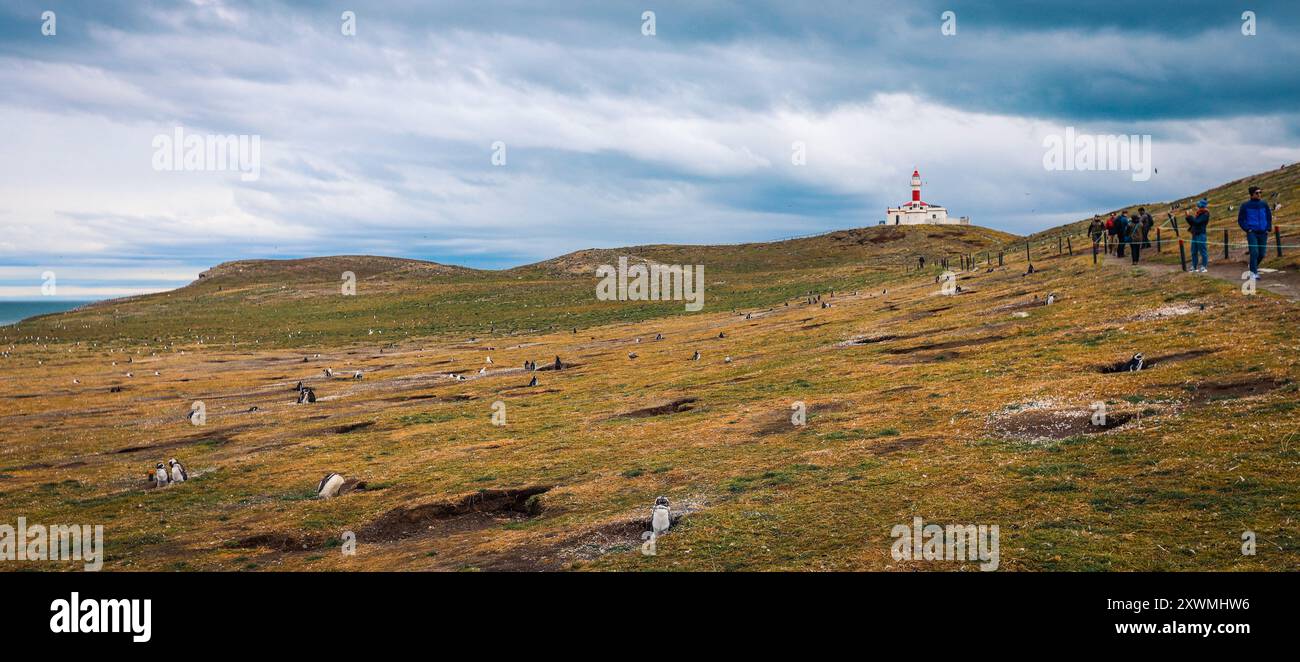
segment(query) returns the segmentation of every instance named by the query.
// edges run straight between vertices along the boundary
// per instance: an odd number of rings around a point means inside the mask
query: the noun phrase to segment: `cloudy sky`
[[[759,241],[875,224],[909,196],[908,177],[918,167],[927,181],[923,197],[979,224],[1024,234],[1130,202],[1169,199],[1300,159],[1300,3],[1095,0],[1085,3],[924,1],[892,2],[515,2],[38,1],[0,0],[0,298],[38,298],[44,271],[54,271],[61,297],[94,298],[177,287],[222,260],[361,253],[404,256],[486,268],[510,267],[582,248],[651,243],[725,243]],[[1155,174],[1139,182],[1128,172],[1059,171],[1044,168],[1044,140],[1070,127],[1082,134],[1150,134]],[[197,171],[159,165],[159,136],[174,136],[177,127],[201,140],[214,135],[257,136],[261,150],[256,179],[206,163]],[[1242,35],[1244,10],[1255,12],[1255,36]],[[355,35],[344,34],[344,11],[355,12]],[[54,11],[54,35],[43,35],[45,11]],[[805,144],[803,165],[791,162],[795,142]],[[955,34],[943,35],[946,10],[955,16]]]

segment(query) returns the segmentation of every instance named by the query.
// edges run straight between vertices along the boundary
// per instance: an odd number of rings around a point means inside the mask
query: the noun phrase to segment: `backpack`
[[[1108,230],[1114,230],[1114,217],[1109,217],[1105,222],[1105,228]]]

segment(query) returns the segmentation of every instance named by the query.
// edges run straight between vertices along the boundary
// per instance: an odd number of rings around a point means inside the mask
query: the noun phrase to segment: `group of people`
[[[1125,209],[1103,221],[1099,215],[1095,216],[1089,226],[1088,233],[1095,244],[1102,242],[1103,235],[1107,236],[1106,252],[1122,258],[1129,253],[1134,264],[1139,262],[1141,249],[1151,247],[1150,238],[1151,230],[1155,224],[1151,215],[1143,208],[1139,208],[1136,214],[1129,216],[1129,210]]]
[[[1130,216],[1126,209],[1104,220],[1098,214],[1090,223],[1088,233],[1095,245],[1102,243],[1104,237],[1108,237],[1105,251],[1123,259],[1128,251],[1134,264],[1139,262],[1141,249],[1151,247],[1150,234],[1154,221],[1144,208],[1139,208],[1136,215]],[[1262,198],[1263,192],[1257,185],[1248,188],[1250,199],[1241,206],[1238,213],[1238,225],[1246,234],[1249,251],[1249,270],[1252,278],[1258,280],[1259,264],[1265,257],[1269,233],[1273,230],[1272,209]],[[1191,239],[1192,270],[1203,273],[1208,272],[1208,227],[1210,219],[1207,199],[1201,198],[1193,208],[1186,211],[1184,217]],[[1168,213],[1170,224],[1176,227],[1175,211]]]

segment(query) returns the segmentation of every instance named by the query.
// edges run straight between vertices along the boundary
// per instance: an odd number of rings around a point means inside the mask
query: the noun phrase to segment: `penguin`
[[[302,362],[309,362],[309,360],[307,357],[303,357]]]
[[[296,391],[301,391],[303,388],[303,384],[300,380],[293,389]]]
[[[726,336],[725,332],[720,332],[718,336],[719,339],[722,339],[726,337]]]
[[[530,387],[534,387],[538,386],[538,379],[536,375],[534,374],[531,378],[529,383],[528,386]]]
[[[701,356],[700,352],[696,349],[692,358],[693,361],[697,361],[700,360]]]
[[[638,355],[634,352],[632,352],[628,354],[628,358],[631,359],[636,359]]]
[[[1135,353],[1131,359],[1126,363],[1126,371],[1133,372],[1142,371],[1144,364],[1144,357],[1142,353]]]
[[[479,375],[485,375],[486,373],[486,366],[483,367],[482,366],[478,372]]]
[[[156,465],[153,480],[160,486],[170,484],[170,478],[162,462],[158,462]]]
[[[127,372],[126,375],[127,378],[131,378],[133,377],[133,373],[129,372]]]
[[[1046,305],[1054,305],[1056,298],[1056,294],[1050,292],[1046,300]]]
[[[362,371],[358,370],[354,372],[353,379],[357,380],[361,380],[363,378],[363,374]]]
[[[829,303],[827,302],[822,302],[821,304],[821,308],[824,309],[831,307]]]
[[[490,356],[491,355],[487,356],[486,355],[485,363],[491,365],[493,362]]]
[[[247,413],[252,413],[257,411],[260,409],[256,406],[251,406],[247,411]]]
[[[663,496],[658,496],[652,509],[652,515],[651,522],[653,533],[656,537],[669,529],[671,525],[671,519],[668,499]]]
[[[320,498],[331,498],[337,496],[340,489],[346,480],[342,476],[336,473],[330,472],[323,477],[319,483],[316,492],[316,496]]]
[[[168,465],[171,470],[171,482],[183,482],[188,480],[188,474],[183,465],[174,458],[168,460]]]
[[[559,356],[557,355],[554,362],[554,370],[560,370],[563,368],[563,364]]]
[[[727,355],[724,359],[724,363],[728,364],[732,363],[732,357],[728,356]]]
[[[323,372],[324,376],[328,378],[333,377],[334,373],[332,369],[333,368],[325,368]]]
[[[313,388],[305,387],[299,392],[298,404],[308,403],[312,403],[316,402],[316,395]]]
[[[663,340],[663,337],[662,333],[657,333],[655,337],[655,340]]]
[[[75,379],[74,377],[73,382],[75,384],[80,384],[80,383],[79,379]]]

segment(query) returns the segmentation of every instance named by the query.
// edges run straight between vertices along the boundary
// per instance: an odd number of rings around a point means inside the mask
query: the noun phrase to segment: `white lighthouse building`
[[[912,197],[910,202],[905,203],[899,207],[887,209],[886,225],[939,224],[968,224],[969,220],[966,216],[958,219],[949,219],[947,211],[944,207],[930,204],[922,200],[920,195],[921,181],[919,170],[914,170],[911,180]]]

